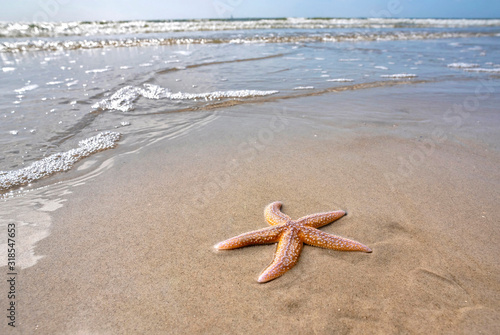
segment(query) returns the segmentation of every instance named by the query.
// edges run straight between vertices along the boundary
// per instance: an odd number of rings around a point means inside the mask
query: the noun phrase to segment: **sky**
[[[105,20],[147,20],[203,18],[216,18],[275,17],[380,17],[449,18],[500,18],[500,0],[494,0],[179,0],[54,0],[0,0],[0,21],[82,21]]]

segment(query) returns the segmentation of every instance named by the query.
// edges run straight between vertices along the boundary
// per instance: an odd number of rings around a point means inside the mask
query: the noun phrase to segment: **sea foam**
[[[447,67],[454,68],[474,68],[479,67],[479,64],[471,63],[465,63],[462,62],[458,63],[452,63],[447,65]]]
[[[469,72],[476,72],[493,73],[500,73],[500,68],[465,68],[462,70]]]
[[[27,92],[25,91],[30,91],[35,89],[39,87],[39,86],[35,84],[30,84],[32,85],[27,85],[21,88],[14,90],[16,93],[21,94]]]
[[[354,79],[342,78],[334,78],[332,79],[327,79],[328,82],[352,82],[353,80]]]
[[[79,36],[114,35],[127,34],[131,35],[153,33],[164,33],[198,31],[247,30],[252,29],[288,29],[292,28],[303,29],[372,28],[440,28],[453,27],[457,28],[486,26],[493,27],[500,26],[500,19],[418,19],[396,18],[351,18],[347,19],[339,18],[289,18],[285,19],[271,19],[227,20],[221,19],[217,20],[199,19],[195,20],[117,21],[67,22],[0,22],[0,37],[9,38],[34,37]]]
[[[217,91],[202,93],[187,93],[181,92],[173,93],[168,89],[156,85],[144,84],[143,87],[130,86],[126,86],[120,89],[108,98],[95,103],[92,107],[95,110],[116,110],[124,112],[130,111],[134,108],[133,104],[139,97],[143,97],[149,99],[189,100],[203,99],[207,101],[218,100],[225,98],[245,98],[263,96],[279,93],[278,91],[242,90]]]
[[[242,44],[275,43],[348,42],[385,41],[418,40],[449,38],[469,38],[498,36],[497,32],[452,32],[448,31],[428,32],[409,31],[405,32],[392,32],[376,31],[373,32],[329,33],[317,34],[295,34],[282,36],[274,33],[266,34],[256,34],[239,38],[225,37],[219,37],[215,38],[209,37],[178,38],[164,37],[131,38],[114,36],[90,35],[89,39],[78,39],[74,40],[60,39],[49,40],[43,39],[17,40],[0,42],[0,53],[6,52],[13,53],[41,50],[49,51],[126,47],[204,44]],[[356,59],[343,59],[339,61],[352,61]]]
[[[400,73],[401,74],[383,75],[379,76],[383,78],[399,79],[414,78],[418,76],[416,74]]]
[[[102,132],[97,135],[80,141],[78,147],[65,152],[54,154],[33,163],[27,167],[21,169],[10,171],[0,171],[0,192],[16,186],[27,184],[58,172],[68,171],[75,163],[82,159],[100,151],[115,147],[117,142],[120,138],[122,134],[115,132]]]

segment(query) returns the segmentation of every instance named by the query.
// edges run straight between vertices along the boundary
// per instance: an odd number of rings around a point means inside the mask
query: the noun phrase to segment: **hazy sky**
[[[428,17],[451,18],[500,18],[500,0],[183,0],[177,1],[169,0],[57,0],[0,0],[0,21],[54,21],[160,19],[210,18],[273,17]]]

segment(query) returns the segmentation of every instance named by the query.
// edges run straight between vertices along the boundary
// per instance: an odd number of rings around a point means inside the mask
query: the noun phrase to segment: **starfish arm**
[[[280,237],[276,252],[273,261],[262,273],[258,278],[258,282],[264,283],[272,280],[282,275],[290,269],[297,263],[303,244],[295,231],[288,230]]]
[[[291,220],[290,217],[280,211],[282,204],[282,203],[278,201],[272,203],[266,207],[264,212],[265,218],[268,223],[272,225],[275,225],[284,224]]]
[[[259,244],[266,244],[273,243],[277,242],[281,233],[283,229],[281,226],[275,226],[269,227],[263,229],[242,234],[219,243],[214,246],[216,249],[221,250],[233,249],[242,247],[247,246]]]
[[[318,228],[328,224],[342,217],[346,214],[344,210],[335,211],[310,215],[300,218],[297,222],[304,225],[315,228]]]
[[[370,248],[358,242],[351,240],[338,236],[326,233],[317,229],[310,227],[304,227],[299,231],[299,236],[304,243],[315,246],[334,250],[351,251],[356,251],[373,252]]]

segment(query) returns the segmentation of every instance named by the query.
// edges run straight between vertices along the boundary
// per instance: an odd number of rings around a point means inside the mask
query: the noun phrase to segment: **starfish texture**
[[[257,280],[262,283],[270,281],[282,275],[296,264],[302,249],[304,243],[315,246],[329,249],[347,251],[356,251],[373,252],[370,248],[358,242],[334,235],[323,232],[317,229],[338,219],[347,214],[341,210],[330,212],[308,215],[297,220],[293,220],[288,216],[280,211],[282,204],[281,202],[273,202],[265,208],[264,214],[267,222],[272,226],[262,229],[242,234],[219,243],[214,247],[219,250],[233,249],[251,245],[277,243],[277,248],[273,261],[262,273]]]

